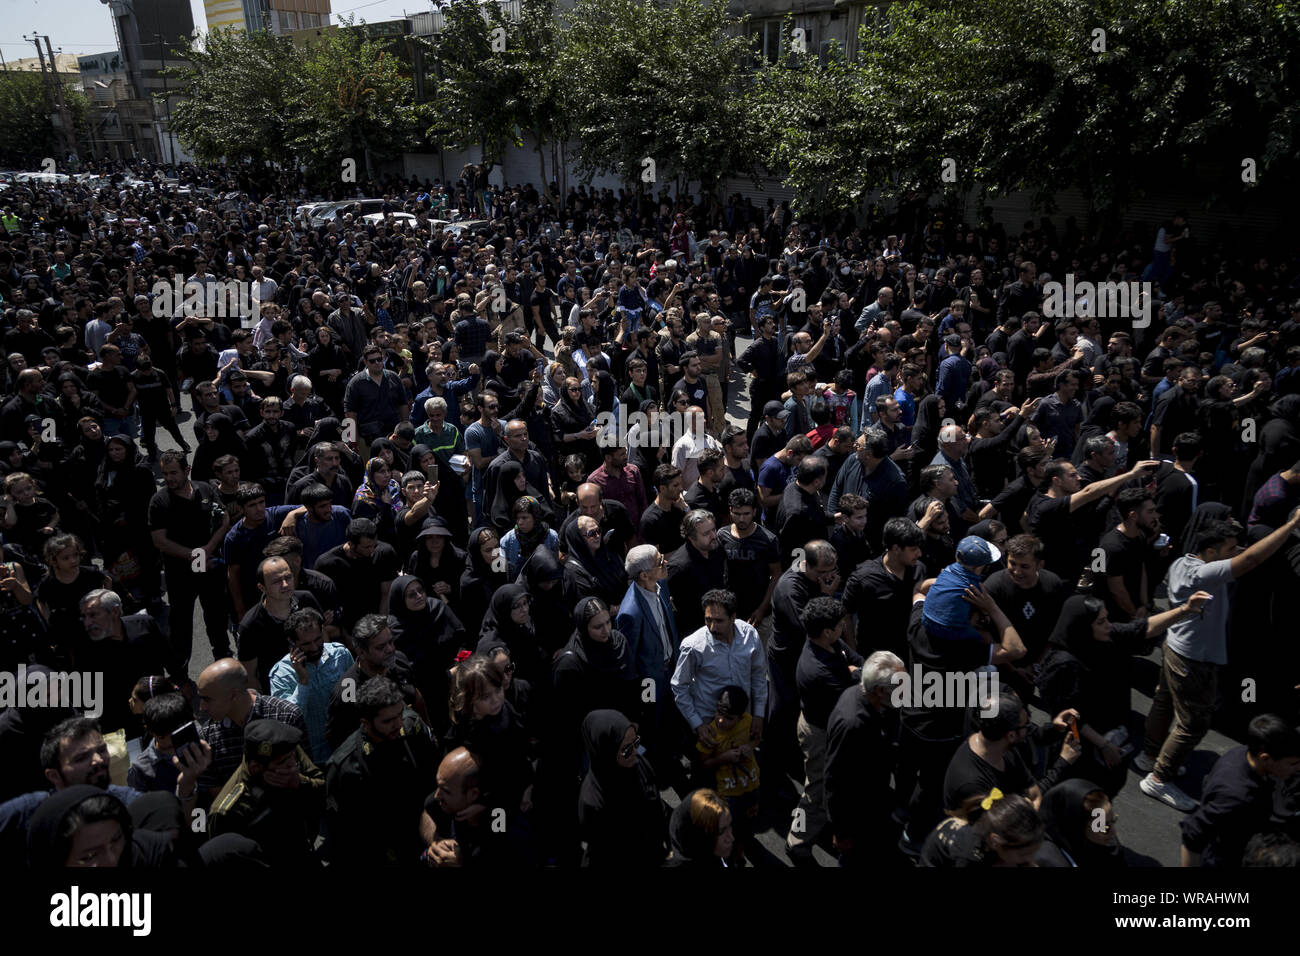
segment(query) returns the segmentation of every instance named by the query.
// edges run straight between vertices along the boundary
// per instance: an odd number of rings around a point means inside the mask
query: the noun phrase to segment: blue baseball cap
[[[982,538],[974,535],[968,535],[961,540],[957,547],[956,556],[961,563],[970,567],[978,567],[995,563],[1001,559],[1001,552],[996,546]]]

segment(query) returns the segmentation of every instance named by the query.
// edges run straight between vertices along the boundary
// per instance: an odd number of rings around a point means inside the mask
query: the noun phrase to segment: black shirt
[[[653,500],[643,513],[639,523],[638,532],[641,539],[646,543],[655,545],[662,554],[668,554],[677,550],[685,542],[680,526],[686,512],[675,508],[666,512]]]
[[[171,541],[186,548],[201,548],[209,542],[223,521],[224,508],[215,486],[203,481],[193,481],[191,498],[183,498],[165,487],[157,492],[150,501],[148,512],[149,531],[164,530]],[[183,559],[163,555],[168,568],[190,570],[190,558]],[[214,561],[207,564],[211,570]]]
[[[289,652],[289,640],[285,628],[285,620],[273,617],[261,600],[248,610],[239,624],[237,635],[237,657],[242,662],[257,660],[257,679],[263,692],[270,693],[269,675],[273,666]],[[296,590],[291,595],[290,614],[302,608],[322,609],[310,592]]]
[[[991,502],[998,514],[999,518],[1009,529],[1018,530],[1022,527],[1022,520],[1029,502],[1038,491],[1024,475],[1010,482]]]
[[[1148,555],[1147,542],[1141,534],[1131,539],[1116,527],[1101,537],[1098,545],[1104,553],[1104,570],[1093,573],[1093,595],[1105,601],[1110,621],[1118,623],[1130,620],[1130,615],[1121,609],[1110,593],[1108,578],[1119,577],[1123,579],[1123,586],[1134,606],[1139,606],[1142,600],[1141,587],[1143,573]]]
[[[718,529],[719,546],[725,556],[725,587],[737,596],[737,617],[745,621],[755,612],[766,595],[771,573],[771,565],[780,563],[780,549],[776,534],[756,524],[753,533],[743,538],[735,536],[728,525]]]
[[[1064,578],[1072,580],[1076,579],[1083,563],[1082,559],[1078,525],[1072,517],[1069,494],[1055,499],[1041,493],[1032,497],[1027,505],[1024,523],[1029,530],[1043,542],[1045,566]]]
[[[350,557],[345,551],[346,544],[337,546],[325,552],[316,562],[315,570],[330,578],[338,588],[342,599],[343,623],[348,630],[364,615],[378,610],[378,589],[382,583],[394,581],[401,571],[401,564],[394,548],[379,540],[371,558]]]
[[[1011,750],[1004,755],[1004,769],[999,770],[974,753],[968,739],[961,744],[949,765],[944,779],[943,798],[943,808],[950,811],[960,809],[965,800],[976,795],[986,795],[996,787],[1005,794],[1025,794],[1034,783],[1034,779],[1015,751]]]
[[[856,615],[858,648],[862,651],[890,650],[906,660],[907,630],[912,598],[916,585],[926,577],[925,565],[919,561],[912,568],[905,568],[901,579],[895,577],[884,566],[882,557],[862,562],[847,579],[842,600],[846,611]]]
[[[832,711],[843,691],[857,683],[857,679],[850,671],[850,667],[861,667],[865,659],[840,640],[830,649],[822,648],[810,640],[806,640],[796,666],[796,681],[803,718],[813,727],[824,730]]]
[[[989,577],[984,586],[1014,627],[1027,649],[1027,654],[1019,663],[1024,666],[1037,660],[1049,640],[1066,598],[1073,593],[1072,585],[1045,568],[1039,572],[1037,584],[1033,588],[1023,589],[1015,584],[1006,570],[999,571]]]
[[[1220,757],[1205,779],[1202,800],[1195,810],[1181,821],[1182,843],[1189,851],[1201,853],[1203,866],[1233,868],[1240,867],[1246,845],[1254,834],[1270,830],[1274,787],[1272,781],[1259,776],[1249,766],[1246,746],[1237,746]]]

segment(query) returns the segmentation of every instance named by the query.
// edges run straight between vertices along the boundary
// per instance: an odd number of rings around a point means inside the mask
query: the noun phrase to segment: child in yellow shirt
[[[697,742],[702,766],[715,772],[714,790],[729,803],[736,834],[732,856],[728,862],[732,865],[743,864],[745,860],[745,843],[752,833],[758,812],[759,770],[751,741],[752,715],[748,714],[749,700],[746,690],[736,685],[727,685],[719,694],[714,720],[709,724],[715,741],[712,746],[702,741]]]

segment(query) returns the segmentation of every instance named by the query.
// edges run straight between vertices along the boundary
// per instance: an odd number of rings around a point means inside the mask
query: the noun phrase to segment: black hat
[[[449,528],[442,519],[434,517],[428,517],[423,523],[420,531],[417,536],[417,540],[435,536],[439,536],[451,538],[454,536]]]
[[[244,734],[244,754],[247,759],[254,759],[260,762],[269,762],[295,750],[301,742],[302,736],[301,731],[278,720],[270,719],[258,719],[248,722]]]
[[[766,402],[763,411],[765,417],[776,417],[785,418],[789,414],[782,402],[775,400]]]

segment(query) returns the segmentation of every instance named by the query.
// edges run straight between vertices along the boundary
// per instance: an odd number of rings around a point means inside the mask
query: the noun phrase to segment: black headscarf
[[[1095,640],[1092,628],[1101,608],[1094,604],[1095,610],[1089,611],[1090,595],[1073,595],[1065,601],[1049,640],[1050,645],[1067,651],[1086,667],[1094,667],[1103,661],[1105,642]]]
[[[590,639],[588,628],[588,606],[600,598],[588,597],[578,602],[572,614],[575,628],[566,649],[572,651],[586,667],[628,680],[636,679],[635,663],[630,646],[622,633],[611,627],[610,638],[606,643]],[[608,605],[601,601],[602,609],[609,610]]]
[[[592,596],[600,597],[608,604],[616,606],[621,602],[628,585],[625,569],[604,540],[595,552],[590,551],[579,527],[579,521],[573,520],[564,531],[563,550],[567,553],[565,574],[567,586],[572,581],[576,587],[581,583],[577,593],[570,593],[569,598]],[[589,585],[574,575],[580,568],[590,580],[590,589],[585,593],[580,592]]]
[[[616,761],[631,723],[618,710],[598,709],[590,712],[582,722],[582,739],[590,768],[581,785],[578,802],[579,820],[587,845],[587,863],[595,867],[614,866],[661,865],[665,858],[664,839],[664,820],[659,801],[658,790],[651,765],[644,755],[638,755],[632,768],[622,766]]]
[[[1045,828],[1045,835],[1056,847],[1069,855],[1077,866],[1115,867],[1126,865],[1118,842],[1109,846],[1094,843],[1087,839],[1086,831],[1092,824],[1093,814],[1085,807],[1084,801],[1090,793],[1105,792],[1105,788],[1083,778],[1072,778],[1053,787],[1044,795],[1040,812]]]
[[[587,808],[603,809],[609,802],[625,799],[658,799],[658,793],[648,761],[639,756],[637,766],[630,768],[621,767],[616,761],[631,723],[620,711],[609,709],[591,711],[582,723],[582,738],[590,769],[582,788],[582,802]]]
[[[502,536],[514,527],[513,505],[521,497],[528,496],[540,502],[541,494],[535,487],[526,483],[522,492],[516,485],[517,478],[524,473],[522,465],[511,457],[501,464],[496,483],[495,496],[489,510],[492,522],[498,533]]]
[[[617,385],[611,373],[605,370],[601,370],[596,373],[595,377],[599,384],[599,389],[594,401],[596,413],[607,412],[612,412],[617,395]]]
[[[461,577],[461,603],[458,609],[469,633],[478,633],[488,609],[492,596],[498,588],[507,582],[506,571],[495,571],[488,562],[483,559],[480,545],[485,534],[497,535],[490,527],[482,526],[471,532],[468,544],[468,565]]]
[[[232,418],[224,413],[216,412],[207,417],[203,428],[212,427],[217,433],[217,437],[212,440],[203,439],[195,453],[191,474],[195,480],[205,480],[215,477],[213,462],[218,458],[228,454],[233,455],[242,462],[249,460],[246,444],[236,431]]]
[[[922,460],[927,464],[938,451],[938,438],[941,425],[939,410],[939,396],[935,394],[926,396],[917,403],[912,434],[912,443],[920,452],[913,461]]]
[[[530,607],[530,618],[524,625],[518,625],[512,618],[512,605],[521,598],[527,596],[527,591],[522,584],[510,583],[501,586],[494,594],[484,618],[480,632],[480,642],[490,642],[504,644],[508,649],[517,669],[526,680],[535,681],[541,676],[541,655]]]
[[[225,833],[208,840],[200,849],[199,854],[204,867],[228,867],[257,869],[269,867],[259,846],[255,841],[236,833]]]
[[[27,833],[28,863],[32,869],[60,869],[66,866],[67,841],[59,836],[65,820],[69,814],[87,800],[96,797],[106,797],[120,807],[119,818],[126,847],[119,859],[118,867],[158,866],[170,864],[169,840],[160,834],[136,831],[125,805],[111,792],[89,785],[76,785],[50,794],[32,816]]]

